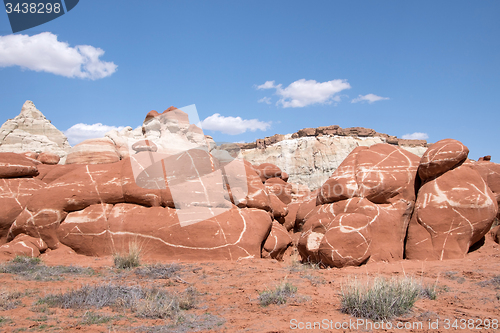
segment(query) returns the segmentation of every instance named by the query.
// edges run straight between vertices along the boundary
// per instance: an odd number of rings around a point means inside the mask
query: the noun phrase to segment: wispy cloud
[[[112,75],[116,70],[117,66],[112,62],[106,62],[99,59],[105,52],[101,49],[88,45],[78,45],[74,47],[70,47],[68,43],[57,40],[57,36],[49,32],[44,32],[39,34],[31,36],[25,35],[12,35],[0,36],[0,67],[19,66],[23,68],[39,72],[42,71],[71,78],[76,78],[96,80]]]
[[[387,97],[383,97],[372,94],[368,94],[366,95],[360,95],[356,98],[351,101],[351,103],[366,102],[371,103],[382,100],[387,100],[391,99]]]
[[[281,96],[276,105],[281,105],[285,108],[292,107],[303,107],[314,104],[330,104],[334,101],[340,101],[340,96],[336,95],[343,90],[351,88],[350,84],[345,80],[338,79],[324,82],[319,82],[312,80],[301,79],[292,83],[287,87],[283,89],[282,84],[275,84],[275,81],[267,81],[263,84],[257,86],[257,89],[276,89],[276,95]]]
[[[271,98],[269,97],[264,97],[260,99],[259,98],[258,102],[261,103],[271,104]]]
[[[245,133],[248,130],[253,132],[257,130],[265,131],[271,126],[271,122],[264,122],[257,119],[242,119],[241,117],[221,116],[218,112],[201,121],[201,125],[203,129],[217,131],[227,134],[233,135]]]
[[[421,140],[425,140],[429,137],[427,133],[417,132],[415,132],[411,134],[406,134],[401,137],[404,139]]]
[[[120,131],[126,127],[120,127],[104,125],[102,123],[90,124],[92,125],[80,123],[75,125],[74,125],[64,132],[70,144],[74,145],[88,139],[100,138],[104,137],[104,134],[114,129]]]

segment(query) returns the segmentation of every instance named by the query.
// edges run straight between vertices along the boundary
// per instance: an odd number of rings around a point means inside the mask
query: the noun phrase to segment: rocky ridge
[[[428,145],[425,140],[412,140],[402,139],[370,129],[361,127],[341,128],[337,125],[323,127],[302,129],[295,133],[284,135],[278,134],[250,143],[239,144],[244,158],[254,164],[273,163],[288,174],[291,182],[306,185],[311,189],[319,188],[330,176],[356,147],[369,146],[382,143],[386,143],[401,148],[418,156],[422,156],[426,150]]]

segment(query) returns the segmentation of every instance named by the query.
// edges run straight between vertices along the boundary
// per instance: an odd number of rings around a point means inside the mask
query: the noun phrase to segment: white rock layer
[[[55,153],[63,159],[71,148],[65,135],[54,126],[35,106],[31,100],[25,102],[19,115],[12,119],[7,120],[0,128],[0,152],[13,152],[15,153],[34,152],[38,153],[45,152]]]
[[[379,143],[384,143],[386,139],[379,137],[361,137],[339,136],[330,136],[304,137],[292,139],[290,135],[286,135],[284,140],[263,148],[255,148],[242,150],[243,157],[253,164],[270,163],[275,164],[289,175],[289,182],[307,185],[312,190],[319,188],[331,175],[348,155],[358,146],[370,146]],[[427,149],[426,147],[418,147],[400,146],[405,149],[421,157]]]

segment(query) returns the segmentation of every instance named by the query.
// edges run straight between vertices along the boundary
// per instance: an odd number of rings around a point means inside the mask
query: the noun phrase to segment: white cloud
[[[248,129],[253,132],[257,130],[265,131],[271,126],[271,122],[264,122],[257,119],[243,119],[240,117],[222,116],[218,113],[215,113],[202,121],[201,124],[203,129],[218,131],[227,134],[233,135],[245,133]]]
[[[258,100],[259,103],[262,103],[271,104],[271,98],[269,97],[263,97],[263,98]]]
[[[119,127],[104,125],[101,123],[92,124],[92,125],[80,123],[75,125],[74,125],[64,132],[70,144],[74,145],[88,139],[100,138],[104,137],[104,134],[111,130],[115,129],[119,131],[125,128],[121,126]]]
[[[256,87],[256,88],[260,90],[261,89],[270,89],[275,88],[279,86],[281,87],[281,84],[277,86],[276,87],[275,82],[274,80],[272,81],[267,81],[263,84]]]
[[[268,81],[261,85],[257,86],[257,89],[276,89],[276,93],[280,98],[277,104],[281,104],[284,108],[293,107],[303,107],[317,103],[324,104],[330,104],[334,101],[340,101],[340,97],[336,94],[343,90],[351,88],[350,84],[345,80],[338,79],[324,82],[318,82],[314,80],[309,80],[301,79],[291,83],[287,88],[282,88],[282,84],[276,85],[274,81]]]
[[[115,72],[117,67],[113,62],[106,62],[99,59],[104,53],[102,49],[87,45],[78,45],[74,47],[70,47],[68,43],[58,41],[57,36],[49,32],[45,32],[32,36],[24,35],[12,35],[0,36],[0,67],[19,66],[25,69],[33,70],[38,72],[42,71],[71,78],[78,78],[95,80],[109,76]]]
[[[417,132],[410,134],[406,134],[402,136],[403,139],[420,140],[424,140],[428,139],[428,137],[427,133]]]
[[[351,103],[364,102],[366,101],[371,104],[371,103],[382,100],[389,100],[389,98],[387,97],[383,97],[372,94],[368,94],[366,95],[360,95],[356,98],[351,101]]]

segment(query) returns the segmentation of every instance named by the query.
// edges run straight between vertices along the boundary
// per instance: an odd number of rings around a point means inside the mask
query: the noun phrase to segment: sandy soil
[[[0,273],[4,310],[0,310],[0,332],[123,332],[190,332],[198,330],[202,332],[385,332],[444,332],[451,331],[474,332],[500,332],[500,284],[494,278],[500,275],[500,246],[488,239],[482,248],[468,254],[464,260],[434,261],[401,261],[389,263],[372,263],[358,267],[339,269],[320,269],[298,263],[294,254],[288,255],[283,262],[263,259],[247,259],[234,262],[178,262],[180,270],[169,279],[157,279],[137,275],[135,270],[119,270],[115,268],[111,257],[92,258],[76,255],[68,256],[55,250],[43,256],[43,262],[49,266],[59,265],[91,267],[95,271],[92,275],[65,274],[48,281],[28,279],[18,274]],[[88,284],[93,285],[105,283],[127,285],[156,286],[161,289],[180,292],[192,286],[198,291],[196,307],[182,312],[183,321],[172,327],[171,319],[151,319],[137,318],[130,310],[106,308],[96,309],[64,309],[37,302],[40,298],[52,293],[62,293]],[[404,325],[413,329],[389,329],[380,323],[367,324],[340,311],[340,292],[342,284],[352,277],[363,279],[379,276],[406,276],[411,276],[428,285],[437,284],[439,292],[436,300],[422,298],[417,301],[411,313],[391,321],[391,325]],[[274,288],[284,280],[297,287],[297,294],[284,305],[260,306],[259,294],[263,291]],[[14,300],[5,300],[7,295],[20,292],[17,306],[11,309],[4,309]],[[88,315],[97,315],[107,316],[105,322],[94,324],[88,320]],[[486,319],[490,320],[490,329],[486,329],[484,325]],[[306,329],[315,322],[317,329]],[[474,320],[465,325],[462,319]],[[497,329],[491,328],[496,321]]]

